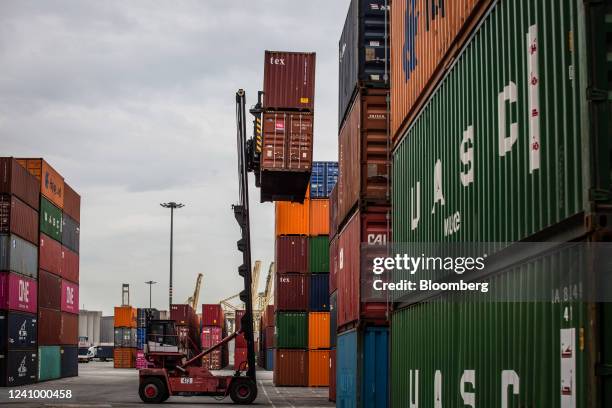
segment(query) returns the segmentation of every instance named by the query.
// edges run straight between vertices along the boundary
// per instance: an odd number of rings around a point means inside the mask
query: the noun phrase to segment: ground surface
[[[93,362],[86,364],[79,364],[79,376],[75,377],[40,383],[26,387],[10,388],[0,388],[0,406],[31,407],[116,407],[153,406],[149,404],[143,404],[138,396],[138,375],[136,369],[113,369],[112,362]],[[334,406],[327,400],[328,388],[274,387],[272,383],[272,373],[267,371],[258,371],[258,398],[253,406],[286,407],[325,407]],[[53,399],[49,400],[16,400],[10,398],[9,390],[17,389],[37,390],[71,390],[73,397],[68,400]],[[232,402],[229,397],[220,402],[210,397],[172,397],[162,405],[173,407],[209,407],[226,406]]]

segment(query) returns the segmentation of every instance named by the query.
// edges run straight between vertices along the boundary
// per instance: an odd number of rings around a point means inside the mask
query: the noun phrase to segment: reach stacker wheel
[[[141,384],[139,388],[139,395],[142,401],[146,403],[161,403],[169,398],[169,394],[166,386],[162,380],[155,377],[151,377],[144,380]]]
[[[230,397],[234,403],[239,404],[250,404],[256,399],[257,395],[257,387],[255,383],[250,379],[245,377],[235,377],[232,381],[229,392]]]

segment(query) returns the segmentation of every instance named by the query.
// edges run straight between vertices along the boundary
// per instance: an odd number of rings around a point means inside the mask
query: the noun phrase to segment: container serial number
[[[72,390],[51,390],[37,389],[29,390],[8,390],[9,394],[9,399],[68,399],[72,398]]]

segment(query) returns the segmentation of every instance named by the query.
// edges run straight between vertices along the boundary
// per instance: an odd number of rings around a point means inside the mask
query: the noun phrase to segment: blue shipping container
[[[274,367],[274,359],[275,349],[266,349],[265,369],[269,371],[273,371]]]
[[[313,162],[310,183],[310,198],[328,198],[338,179],[338,162]]]
[[[358,338],[356,329],[338,335],[337,341],[336,360],[336,406],[341,407],[350,408],[357,407],[357,344]]]
[[[146,328],[138,328],[137,331],[137,348],[141,350],[144,349],[144,345],[146,344]]]
[[[330,311],[329,304],[330,299],[329,290],[329,274],[318,274],[310,274],[310,282],[309,311]]]

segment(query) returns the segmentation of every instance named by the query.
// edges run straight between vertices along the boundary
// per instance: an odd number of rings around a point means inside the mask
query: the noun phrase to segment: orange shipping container
[[[313,236],[322,235],[329,235],[329,199],[310,199],[309,214],[309,235]]]
[[[115,348],[113,351],[114,368],[135,368],[136,350],[138,349],[132,348]]]
[[[391,11],[391,132],[396,143],[403,130],[414,118],[458,52],[489,4],[492,0],[461,0],[449,2],[431,2],[427,0],[394,2]]]
[[[329,386],[329,370],[330,372],[329,363],[330,365],[329,356],[329,350],[308,350],[308,366],[309,370],[308,377],[308,387],[315,387],[320,386],[325,387]]]
[[[40,158],[21,158],[16,160],[41,182],[41,193],[48,199],[61,209],[63,209],[64,201],[64,180],[62,176],[50,166],[47,162]]]
[[[310,312],[308,318],[308,349],[326,349],[330,348],[330,312]]]
[[[130,306],[121,306],[114,308],[114,327],[137,327],[137,310]]]
[[[309,211],[310,201],[309,199],[305,199],[303,204],[288,202],[275,201],[275,232],[276,236],[285,235],[308,235],[309,231]]]

